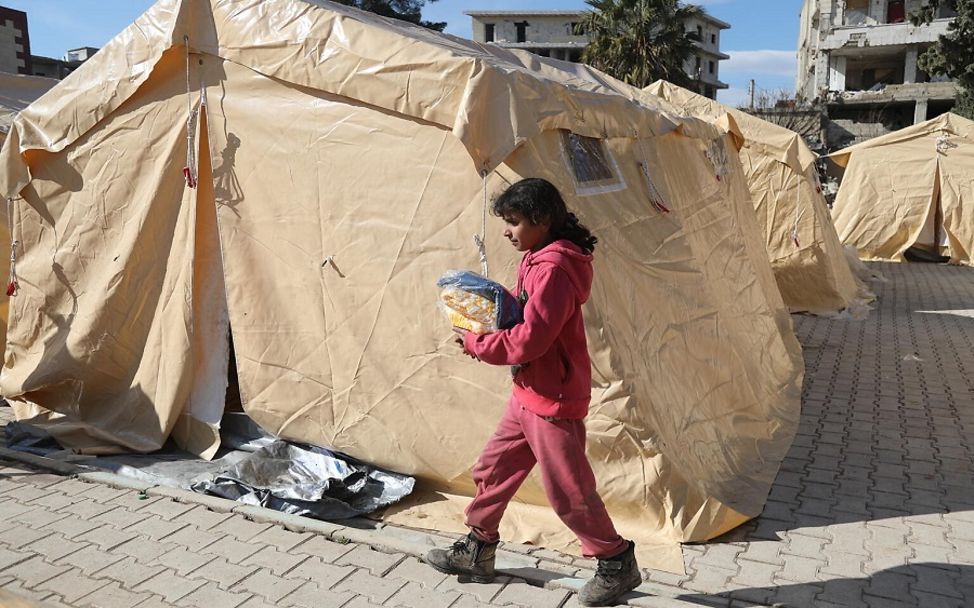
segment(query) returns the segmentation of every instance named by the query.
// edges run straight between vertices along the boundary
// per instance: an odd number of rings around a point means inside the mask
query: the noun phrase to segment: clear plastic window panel
[[[567,131],[562,131],[562,145],[569,168],[575,180],[577,194],[581,195],[603,193],[624,189],[625,185],[614,159],[601,139],[583,136]]]

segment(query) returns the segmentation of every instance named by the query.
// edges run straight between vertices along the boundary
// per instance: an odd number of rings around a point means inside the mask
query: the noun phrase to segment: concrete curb
[[[256,522],[278,525],[295,532],[307,532],[323,536],[335,542],[362,544],[382,553],[401,553],[423,560],[428,549],[452,543],[458,536],[417,530],[395,526],[363,518],[344,520],[339,524],[286,513],[181,489],[170,487],[18,451],[0,446],[0,459],[11,460],[94,484],[138,491],[147,495],[168,498],[180,503],[199,505],[219,513],[234,513]],[[571,557],[559,555],[554,559],[532,555],[537,552],[554,553],[539,547],[502,543],[497,553],[497,573],[520,579],[533,586],[577,592],[586,580],[563,574],[566,567],[576,570],[590,570]],[[665,606],[674,608],[729,605],[728,599],[689,592],[678,587],[651,582],[645,582],[633,592],[624,596],[624,605],[652,608]],[[682,601],[679,596],[694,596],[694,601]],[[762,606],[751,602],[749,606]]]

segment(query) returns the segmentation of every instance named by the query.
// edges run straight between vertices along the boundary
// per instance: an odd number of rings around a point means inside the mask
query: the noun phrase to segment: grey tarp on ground
[[[231,442],[256,451],[233,450],[212,461],[203,460],[177,449],[166,450],[149,454],[132,454],[98,457],[71,458],[79,465],[109,470],[122,475],[165,486],[178,487],[293,514],[328,520],[344,519],[363,515],[395,503],[413,491],[414,478],[383,471],[324,449],[264,438],[235,437]],[[63,456],[64,450],[43,429],[21,422],[11,422],[5,428],[7,443],[11,448],[43,456]]]

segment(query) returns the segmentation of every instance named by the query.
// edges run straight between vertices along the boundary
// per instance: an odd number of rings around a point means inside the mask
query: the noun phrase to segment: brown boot
[[[634,556],[634,545],[633,541],[628,541],[628,547],[623,551],[615,556],[605,559],[599,559],[595,576],[585,584],[578,594],[578,600],[584,606],[610,606],[615,605],[618,599],[624,594],[638,587],[642,581],[641,575]]]
[[[487,583],[492,582],[495,576],[494,566],[497,543],[488,543],[479,539],[471,532],[465,537],[456,542],[448,549],[433,549],[427,553],[426,562],[435,569],[446,574],[467,575],[473,583]]]

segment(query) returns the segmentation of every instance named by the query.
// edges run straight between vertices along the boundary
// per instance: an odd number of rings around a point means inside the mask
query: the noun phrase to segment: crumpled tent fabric
[[[59,81],[42,77],[13,74],[0,72],[0,144],[5,139],[15,115],[53,87]],[[3,219],[0,223],[0,277],[6,278],[9,273],[10,234],[7,225],[7,206],[4,202],[0,215]],[[8,307],[8,298],[5,290],[0,290],[0,345],[4,344],[7,321]]]
[[[825,314],[852,307],[860,307],[873,296],[851,271],[845,257],[820,186],[815,164],[816,156],[797,133],[664,81],[658,81],[645,89],[690,115],[708,119],[727,131],[737,130],[746,140],[739,153],[747,178],[754,205],[782,297],[792,311]]]
[[[945,113],[938,117],[850,147],[828,155],[834,162],[845,169],[833,209],[834,222],[842,242],[854,246],[862,259],[903,261],[904,252],[913,245],[921,244],[950,256],[956,262],[971,262],[974,251],[974,182],[970,179],[974,168],[974,122],[952,113]]]
[[[44,425],[64,445],[89,453],[156,450],[169,436],[194,453],[211,456],[218,446],[231,330],[243,409],[260,425],[283,439],[332,448],[372,465],[416,476],[423,486],[456,496],[471,492],[470,469],[503,410],[510,386],[508,370],[481,365],[459,354],[437,306],[437,277],[447,268],[480,268],[471,236],[482,231],[486,201],[522,176],[544,176],[559,187],[576,213],[600,238],[593,295],[585,310],[594,377],[588,444],[601,491],[620,529],[643,545],[712,538],[757,515],[796,430],[803,368],[800,349],[748,214],[726,202],[732,183],[716,179],[726,135],[702,120],[681,118],[559,69],[536,72],[504,52],[333,4],[295,0],[163,0],[17,119],[0,157],[0,191],[17,197],[14,229],[24,244],[1,385],[20,418]],[[572,550],[533,476],[510,509],[503,537]],[[489,217],[485,236],[492,278],[510,285],[519,258],[502,237],[500,220]],[[200,187],[187,189],[181,170],[187,163],[187,65],[191,105],[206,104],[191,132]],[[397,522],[428,526],[437,505],[424,504],[393,514]]]

